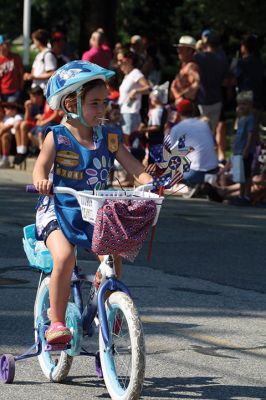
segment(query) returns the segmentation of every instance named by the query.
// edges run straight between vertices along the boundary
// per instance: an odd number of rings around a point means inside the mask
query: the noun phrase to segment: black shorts
[[[60,228],[57,220],[51,220],[43,230],[41,235],[41,239],[44,241],[45,245],[48,238],[48,237],[52,232],[56,230],[60,230]]]

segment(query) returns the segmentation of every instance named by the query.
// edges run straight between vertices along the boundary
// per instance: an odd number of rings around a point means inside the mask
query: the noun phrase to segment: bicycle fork
[[[112,255],[104,256],[104,259],[101,263],[95,275],[94,281],[92,285],[88,303],[84,310],[82,315],[83,323],[83,327],[85,331],[89,334],[89,329],[98,311],[98,315],[101,329],[104,342],[107,350],[110,350],[111,346],[110,334],[109,329],[106,312],[105,305],[106,295],[108,291],[111,292],[119,291],[123,292],[129,296],[131,296],[129,290],[126,285],[119,280],[115,277],[114,268],[114,260]]]

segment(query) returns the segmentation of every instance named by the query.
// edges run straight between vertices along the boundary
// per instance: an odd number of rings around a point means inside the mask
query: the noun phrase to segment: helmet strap
[[[77,99],[77,116],[82,125],[87,126],[85,127],[90,127],[85,120],[83,115],[82,108],[81,93],[81,89],[80,89],[76,91]]]
[[[63,107],[68,119],[70,119],[79,120],[81,124],[89,128],[90,127],[85,120],[83,116],[82,107],[81,93],[81,89],[79,89],[76,91],[77,101],[77,113],[71,113],[66,110],[65,107]],[[102,130],[100,125],[93,128],[94,133],[95,133],[98,140],[102,139]]]

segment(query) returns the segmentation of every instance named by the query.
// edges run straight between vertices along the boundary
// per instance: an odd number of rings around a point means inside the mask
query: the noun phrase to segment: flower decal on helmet
[[[62,85],[68,80],[75,77],[75,76],[81,72],[82,72],[82,70],[77,68],[75,69],[71,68],[73,69],[65,70],[58,70],[57,75],[58,82]]]

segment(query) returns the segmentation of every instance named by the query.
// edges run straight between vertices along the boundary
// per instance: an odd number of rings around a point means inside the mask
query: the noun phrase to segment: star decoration
[[[153,182],[156,187],[160,186],[164,186],[166,188],[171,187],[182,179],[183,173],[189,171],[190,166],[190,162],[186,156],[192,151],[195,150],[191,147],[185,147],[185,134],[180,139],[177,146],[170,150],[170,147],[168,141],[166,141],[167,145],[163,147],[162,161],[150,165],[147,170],[153,177]]]

